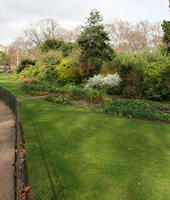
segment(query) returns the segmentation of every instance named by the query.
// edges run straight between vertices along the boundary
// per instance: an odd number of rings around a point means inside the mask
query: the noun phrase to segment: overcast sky
[[[169,16],[168,3],[169,0],[0,0],[0,44],[7,45],[13,42],[16,37],[21,35],[24,28],[29,24],[43,18],[57,18],[62,26],[67,29],[72,29],[78,25],[83,24],[91,9],[96,8],[101,12],[104,18],[104,23],[112,22],[115,18],[136,22],[140,20],[147,20],[151,22],[160,21],[164,19],[168,20]]]

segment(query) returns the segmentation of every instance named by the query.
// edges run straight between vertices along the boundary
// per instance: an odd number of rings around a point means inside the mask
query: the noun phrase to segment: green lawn
[[[23,123],[27,153],[31,186],[31,192],[34,200],[132,200],[170,200],[170,125],[161,123],[113,117],[112,116],[88,111],[70,106],[58,105],[41,100],[36,100],[32,101],[19,102],[20,114]],[[20,82],[11,78],[11,74],[3,74],[0,74],[0,86],[4,87],[9,90],[17,97],[23,97],[30,96],[19,90]]]
[[[161,123],[113,117],[108,115],[97,113],[69,106],[58,105],[42,100],[19,102],[20,114],[23,124],[25,136],[32,195],[35,200],[57,200],[61,199],[74,200],[170,200],[170,125]]]
[[[28,97],[31,96],[27,94],[20,90],[20,87],[19,89],[21,82],[18,80],[14,80],[16,79],[12,78],[12,74],[8,73],[0,73],[0,86],[8,90],[12,93],[17,97],[20,98],[24,97]]]

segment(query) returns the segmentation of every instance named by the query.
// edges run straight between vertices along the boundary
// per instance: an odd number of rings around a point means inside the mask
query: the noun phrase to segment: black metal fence
[[[17,200],[21,200],[26,199],[26,200],[30,199],[28,195],[28,192],[30,187],[28,184],[28,171],[26,159],[25,143],[24,138],[22,126],[19,116],[19,113],[17,100],[15,96],[4,88],[0,87],[0,100],[2,100],[12,111],[15,117],[16,130],[16,134],[15,153],[15,199]]]

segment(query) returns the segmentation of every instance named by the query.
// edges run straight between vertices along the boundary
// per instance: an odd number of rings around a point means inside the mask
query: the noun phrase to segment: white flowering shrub
[[[121,80],[120,75],[119,77],[118,73],[114,73],[116,74],[110,74],[105,76],[103,75],[96,75],[93,77],[88,79],[87,84],[86,82],[85,88],[91,88],[104,89],[108,89],[115,88],[120,86]]]

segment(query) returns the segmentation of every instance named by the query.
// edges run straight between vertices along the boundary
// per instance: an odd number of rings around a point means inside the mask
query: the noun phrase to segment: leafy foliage
[[[72,82],[76,82],[77,78],[77,75],[75,71],[76,64],[71,61],[72,60],[67,59],[63,59],[59,65],[58,64],[56,68],[58,75],[58,80],[63,81],[66,83]]]
[[[73,97],[75,99],[80,99],[78,98],[83,99],[87,99],[92,100],[94,97],[99,95],[99,92],[96,90],[92,89],[88,89],[74,86],[73,86],[69,88],[69,92],[71,97]]]
[[[147,98],[151,99],[156,100],[168,99],[170,96],[170,87],[169,83],[170,71],[170,65],[169,60],[167,57],[162,63],[156,62],[158,63],[153,63],[146,68],[145,69],[145,73],[143,86],[144,88],[144,92]]]
[[[132,100],[120,99],[116,101],[109,104],[105,105],[105,110],[108,114],[109,113],[116,115],[123,116],[131,118],[144,118],[158,120],[166,121],[170,121],[170,114],[164,113],[163,111],[159,110],[154,106],[153,106],[146,101],[138,100]]]
[[[26,68],[31,67],[29,66],[34,66],[35,65],[35,61],[34,61],[30,59],[25,59],[21,60],[21,63],[17,66],[16,71],[18,74]]]
[[[57,81],[57,77],[58,77],[56,69],[57,68],[53,65],[48,65],[46,66],[41,66],[40,69],[40,73],[38,73],[37,78],[42,81],[50,81],[54,82]]]
[[[44,82],[42,83],[33,84],[27,83],[23,83],[20,87],[21,90],[25,92],[30,94],[34,94],[38,95],[39,93],[39,95],[44,94],[54,93],[58,91],[58,89],[61,85],[58,83],[54,83]]]
[[[80,36],[77,41],[79,46],[80,47],[82,51],[81,52],[80,61],[88,63],[89,61],[92,66],[96,66],[95,67],[98,72],[101,68],[102,62],[106,60],[110,60],[112,59],[114,54],[113,50],[109,44],[108,43],[110,39],[109,39],[108,35],[104,30],[104,25],[101,23],[103,19],[102,18],[100,14],[97,10],[92,10],[88,19],[87,20],[86,24],[83,28],[83,30]]]
[[[48,95],[46,98],[46,100],[59,104],[70,104],[71,102],[70,96],[66,94],[65,95],[63,94],[56,94],[54,95]]]
[[[169,47],[170,41],[170,21],[166,21],[164,20],[162,24],[162,28],[164,32],[163,38],[162,39],[164,46],[163,51],[165,55],[166,55],[170,54],[170,45]]]
[[[75,67],[76,73],[78,76],[79,82],[87,81],[85,80],[90,77],[91,77],[95,74],[96,70],[95,71],[95,66],[92,66],[89,62],[87,63],[84,62],[83,64],[82,61],[76,69]]]
[[[28,67],[30,68],[26,68],[20,73],[20,77],[21,79],[30,78],[36,78],[41,81],[53,81],[53,82],[57,81],[57,77],[58,77],[55,65],[48,65],[48,66],[36,64],[36,65]]]
[[[61,40],[51,39],[46,40],[42,45],[41,48],[42,52],[48,52],[50,50],[58,50],[62,51],[64,57],[68,56],[71,52],[73,48],[73,44],[70,42],[65,42]]]
[[[39,63],[41,65],[56,65],[60,63],[63,57],[63,55],[61,51],[59,51],[49,50],[48,52],[44,52],[39,55],[37,59],[37,63]]]
[[[7,65],[8,63],[6,56],[1,50],[0,53],[0,66],[3,65]]]

